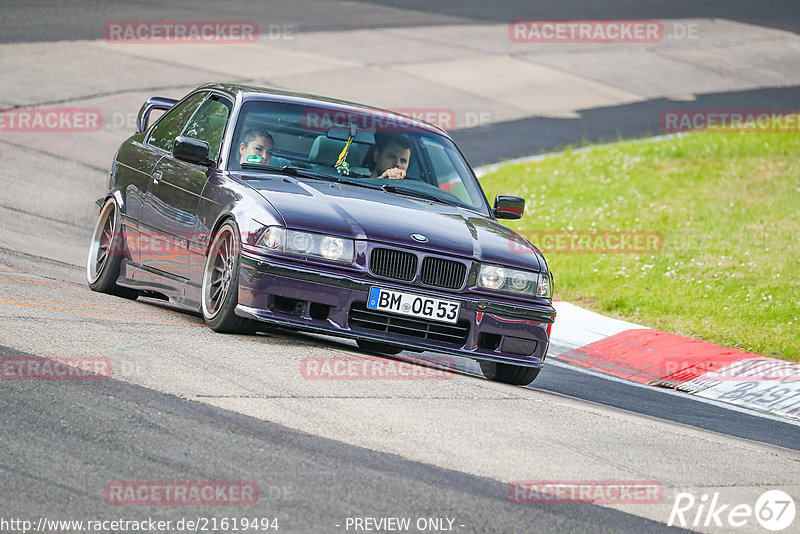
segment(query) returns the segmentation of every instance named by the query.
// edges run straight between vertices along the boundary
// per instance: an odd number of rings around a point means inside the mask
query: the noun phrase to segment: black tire
[[[207,255],[202,285],[202,299],[201,307],[206,324],[216,332],[225,333],[249,333],[251,329],[250,320],[236,315],[235,310],[238,303],[238,277],[239,273],[241,241],[239,232],[235,222],[229,219],[222,224],[215,234]]]
[[[479,361],[482,373],[487,379],[508,384],[521,386],[528,385],[534,381],[540,372],[541,368],[528,367],[485,361]]]
[[[357,339],[356,342],[360,348],[366,351],[380,353],[390,355],[395,355],[399,354],[404,350],[403,347],[377,342],[367,340]]]
[[[138,291],[120,286],[116,283],[120,273],[121,264],[125,253],[125,246],[122,233],[120,211],[114,199],[110,197],[102,206],[92,237],[87,264],[87,281],[90,288],[94,291],[111,294],[125,298],[135,300],[139,295]]]

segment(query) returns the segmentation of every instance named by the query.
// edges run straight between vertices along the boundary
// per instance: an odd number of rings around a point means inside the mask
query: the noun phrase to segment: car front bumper
[[[548,325],[553,322],[555,311],[552,306],[536,305],[529,307],[505,304],[484,298],[450,293],[414,286],[407,286],[382,280],[360,279],[282,263],[243,251],[239,276],[239,303],[236,309],[237,315],[288,328],[397,345],[410,351],[430,351],[529,367],[542,367],[549,344]],[[374,286],[460,302],[459,323],[455,325],[365,309],[370,288]]]

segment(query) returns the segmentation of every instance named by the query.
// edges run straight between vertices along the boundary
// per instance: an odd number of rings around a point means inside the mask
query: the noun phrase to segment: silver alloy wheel
[[[92,237],[87,265],[87,279],[90,284],[95,283],[101,275],[112,254],[116,253],[112,249],[114,241],[114,237],[117,230],[118,219],[116,205],[114,199],[109,199],[103,207],[99,217]]]
[[[205,317],[209,319],[215,317],[222,308],[230,290],[230,283],[233,276],[233,271],[236,261],[235,235],[230,226],[224,224],[215,238],[209,251],[204,272],[202,288],[202,306]]]

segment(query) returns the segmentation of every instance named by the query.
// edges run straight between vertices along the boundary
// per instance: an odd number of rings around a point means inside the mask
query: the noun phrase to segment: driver
[[[369,167],[372,172],[370,177],[375,178],[401,179],[405,178],[410,161],[411,153],[411,142],[405,135],[393,133],[376,133],[375,138],[375,143],[371,161]]]
[[[247,158],[251,156],[258,156],[263,159],[256,164],[267,165],[270,163],[274,145],[274,141],[269,132],[261,128],[252,128],[245,131],[244,135],[242,136],[239,148],[240,156],[240,164],[247,162]]]

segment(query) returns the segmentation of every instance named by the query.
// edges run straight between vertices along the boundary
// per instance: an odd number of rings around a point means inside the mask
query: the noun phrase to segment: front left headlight
[[[259,241],[259,245],[271,251],[344,263],[352,263],[354,259],[354,241],[350,239],[316,233],[291,230],[277,226],[267,228]]]
[[[552,296],[552,280],[548,272],[542,273],[537,273],[503,267],[494,265],[482,264],[478,276],[477,283],[478,287],[493,290],[526,295],[549,298]]]

